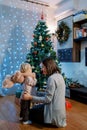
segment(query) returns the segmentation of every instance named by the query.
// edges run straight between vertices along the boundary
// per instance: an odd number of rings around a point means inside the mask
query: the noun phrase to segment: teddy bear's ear
[[[17,72],[19,73],[16,72],[11,78],[14,83],[23,83],[24,79],[24,77],[21,73]]]
[[[14,83],[11,81],[11,77],[6,77],[3,82],[2,85],[3,88],[9,88],[13,87]]]
[[[16,83],[17,78],[15,74],[11,76],[11,80],[15,83]]]

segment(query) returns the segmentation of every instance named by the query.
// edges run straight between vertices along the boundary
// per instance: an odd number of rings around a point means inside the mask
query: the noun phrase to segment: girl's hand
[[[37,78],[36,77],[36,73],[33,72],[32,75],[33,79]]]

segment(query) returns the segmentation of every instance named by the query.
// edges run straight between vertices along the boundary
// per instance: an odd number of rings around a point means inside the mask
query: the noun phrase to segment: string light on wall
[[[40,12],[41,8],[42,5],[33,3],[28,2],[22,2],[21,0],[20,6],[21,8],[18,7],[19,2],[14,0],[8,2],[9,6],[4,5],[0,4],[0,26],[1,24],[0,29],[0,86],[2,86],[2,82],[6,75],[8,74],[12,74],[17,70],[18,70],[21,63],[25,61],[27,52],[30,48],[31,46],[31,42],[33,31],[37,23],[40,18],[41,10]],[[9,90],[7,89],[3,90],[2,91],[5,93],[9,93]],[[20,89],[20,87],[21,86],[17,85],[17,89]],[[44,8],[48,7],[46,6],[42,7]],[[31,5],[33,4],[33,6]],[[25,8],[26,6],[26,10]],[[1,95],[1,91],[0,92]],[[1,90],[1,87],[0,89]]]

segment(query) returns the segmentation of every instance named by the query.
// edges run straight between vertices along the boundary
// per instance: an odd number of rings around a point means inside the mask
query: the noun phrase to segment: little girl
[[[13,75],[7,75],[4,80],[2,86],[4,88],[9,88],[14,87],[12,86],[16,83],[19,83],[23,85],[23,90],[21,95],[20,108],[20,120],[24,121],[23,122],[23,124],[29,124],[32,122],[30,121],[29,120],[29,113],[30,107],[30,103],[29,99],[28,101],[22,99],[22,93],[23,95],[27,94],[31,94],[35,92],[32,91],[35,89],[33,89],[36,84],[36,82],[37,82],[35,73],[32,73],[32,68],[30,64],[26,63],[22,63],[20,67],[20,71],[15,72]]]
[[[23,89],[24,87],[22,94],[26,94],[32,94],[33,87],[36,85],[36,81],[37,82],[35,73],[32,73],[32,66],[31,68],[30,64],[26,63],[22,63],[24,64],[21,64],[20,69],[20,71],[25,78],[24,82],[23,83]],[[22,95],[21,96],[20,100],[21,98],[21,103],[20,110],[21,108],[20,113],[20,120],[24,121],[23,122],[23,124],[31,124],[31,121],[29,121],[29,115],[30,105],[30,101],[28,100],[24,100],[22,99]]]

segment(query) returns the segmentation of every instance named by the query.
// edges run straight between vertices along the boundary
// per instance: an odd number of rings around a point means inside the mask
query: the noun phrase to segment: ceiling
[[[65,1],[66,0],[38,0],[36,1],[46,3],[51,6],[53,6],[51,5],[55,6]]]

